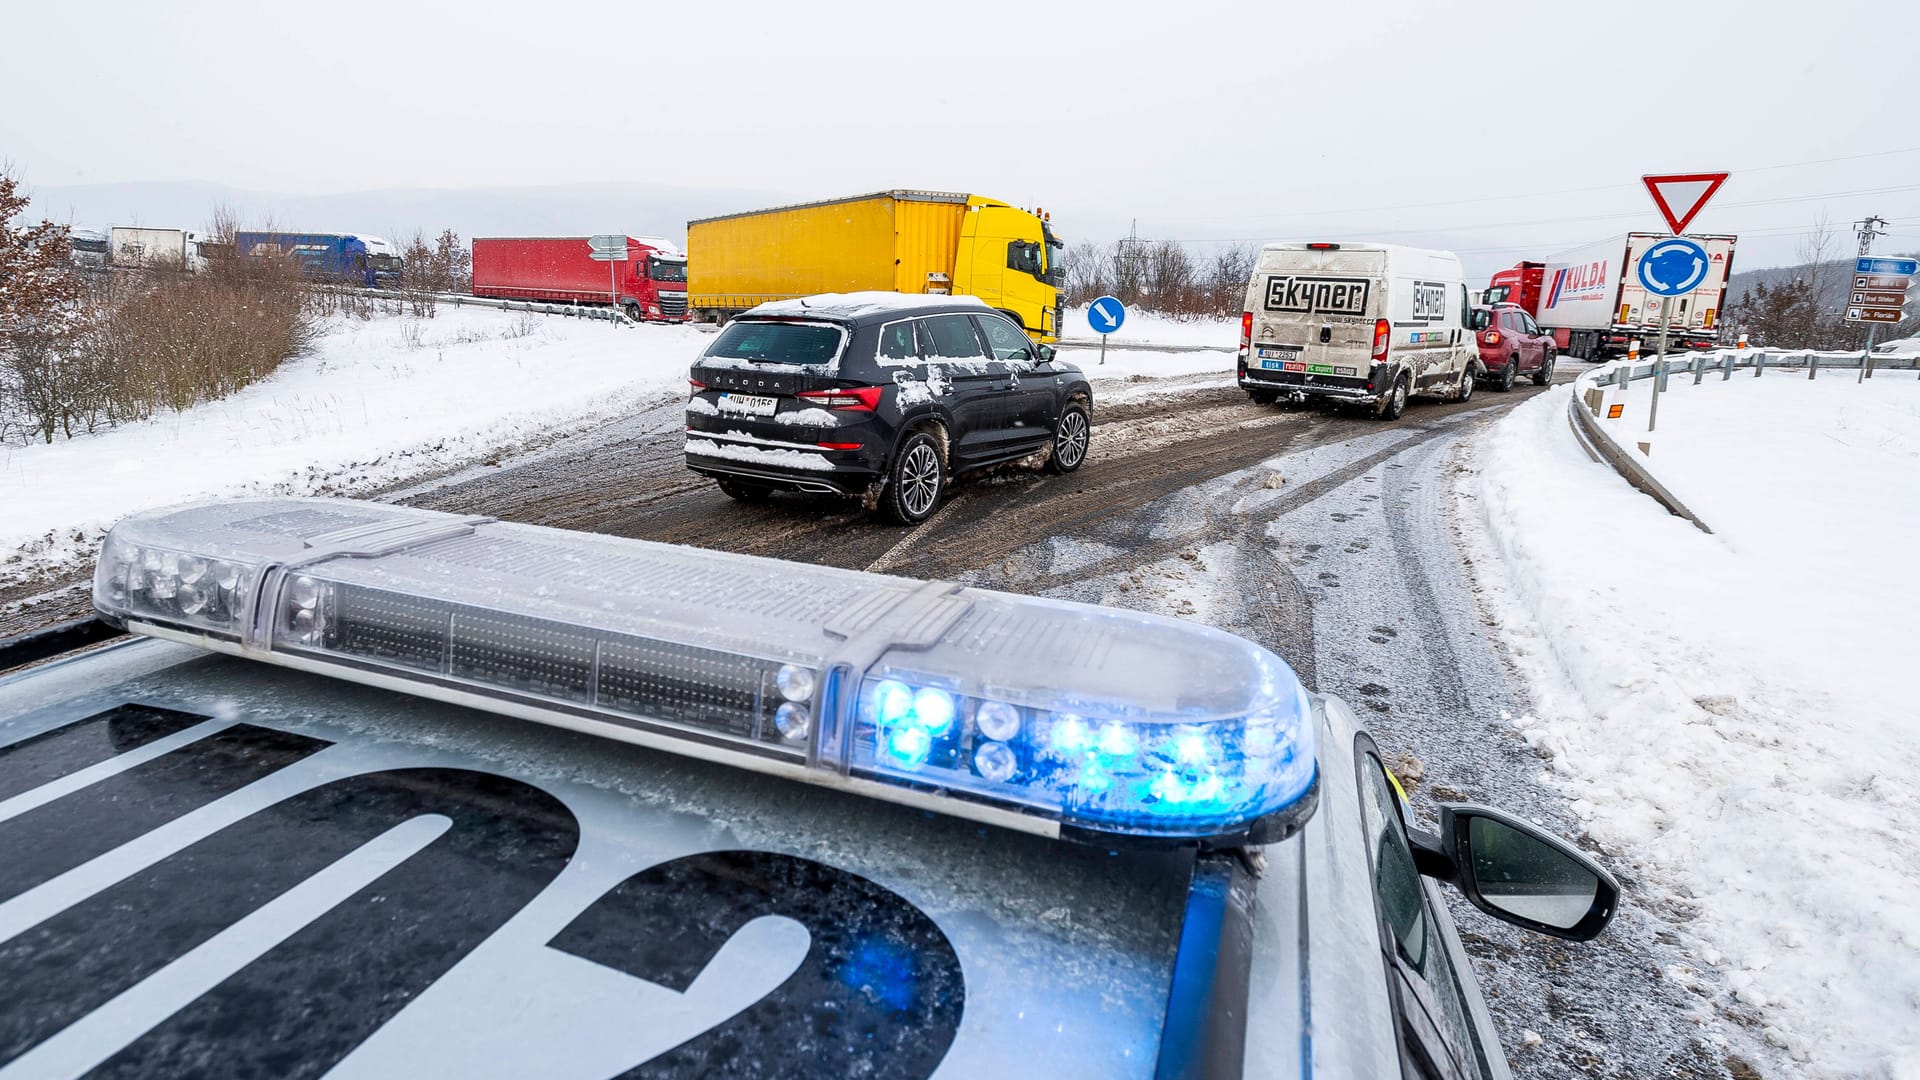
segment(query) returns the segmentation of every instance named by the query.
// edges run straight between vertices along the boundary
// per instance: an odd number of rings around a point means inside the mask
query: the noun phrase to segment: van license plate
[[[1269,359],[1284,361],[1298,359],[1300,351],[1297,347],[1262,346],[1256,346],[1256,357],[1263,360]]]
[[[771,416],[777,411],[778,398],[771,396],[722,393],[717,406],[720,411],[757,416]]]

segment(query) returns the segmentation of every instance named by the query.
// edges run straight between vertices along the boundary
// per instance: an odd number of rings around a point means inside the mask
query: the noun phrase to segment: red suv
[[[1536,385],[1546,385],[1551,382],[1556,355],[1555,339],[1550,334],[1543,332],[1527,312],[1516,304],[1496,304],[1475,308],[1475,331],[1486,380],[1501,391],[1510,390],[1520,375],[1530,373]]]

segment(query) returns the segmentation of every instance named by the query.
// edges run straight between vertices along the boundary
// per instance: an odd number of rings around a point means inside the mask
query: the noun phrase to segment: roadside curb
[[[1583,404],[1584,391],[1592,387],[1594,372],[1582,375],[1573,382],[1568,404],[1570,419],[1577,440],[1590,456],[1597,455],[1632,486],[1653,498],[1674,515],[1685,519],[1707,534],[1713,534],[1711,527],[1659,480],[1600,424]]]

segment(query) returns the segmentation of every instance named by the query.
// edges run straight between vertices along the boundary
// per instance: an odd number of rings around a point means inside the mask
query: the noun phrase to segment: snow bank
[[[1105,400],[1101,384],[1217,373],[1232,377],[1237,357],[1234,352],[1193,351],[1189,352],[1167,352],[1109,349],[1102,365],[1098,348],[1059,347],[1057,357],[1080,368],[1095,384],[1095,402]]]
[[[688,364],[711,337],[687,327],[616,328],[608,323],[444,306],[435,319],[402,316],[330,320],[315,352],[230,398],[69,441],[0,449],[0,579],[31,575],[92,552],[103,529],[126,512],[225,495],[366,490],[434,468],[452,466],[538,434],[610,417],[684,386]]]
[[[1858,386],[1841,374],[1814,382],[1786,374],[1695,385],[1676,377],[1663,397],[1652,464],[1718,532],[1704,535],[1584,456],[1569,435],[1565,387],[1523,404],[1493,429],[1458,494],[1476,503],[1496,558],[1477,568],[1516,661],[1534,684],[1537,713],[1517,722],[1592,835],[1637,883],[1626,899],[1690,933],[1694,969],[1664,973],[1710,998],[1757,1058],[1772,1055],[1793,1072],[1817,1076],[1920,1076],[1920,844],[1913,784],[1920,771],[1920,710],[1903,677],[1920,637],[1920,578],[1910,567],[1920,524],[1920,387],[1906,374]],[[1645,384],[1636,384],[1628,413],[1644,417]]]

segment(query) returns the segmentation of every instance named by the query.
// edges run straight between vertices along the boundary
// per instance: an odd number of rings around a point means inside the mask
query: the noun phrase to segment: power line
[[[1462,225],[1418,227],[1389,230],[1365,229],[1368,237],[1381,237],[1423,234],[1469,232],[1478,230],[1645,218],[1645,213],[1640,211],[1624,211],[1613,213]],[[1882,188],[1818,193],[1805,195],[1717,204],[1722,208],[1730,208],[1787,205],[1824,199],[1888,194],[1920,190],[1920,184]],[[1263,237],[1212,238],[1209,242],[1247,242],[1267,239]]]
[[[1608,191],[1635,189],[1638,185],[1631,183],[1612,184],[1525,193],[1510,193],[1453,200],[1333,210],[1319,210],[1301,211],[1284,220],[1303,217],[1318,217],[1343,214],[1356,214],[1465,205]],[[1920,146],[1871,153],[1746,167],[1732,171],[1739,173],[1763,172],[1916,153],[1920,153]],[[1186,219],[1195,223],[1210,221],[1244,221],[1248,219],[1235,217]]]

